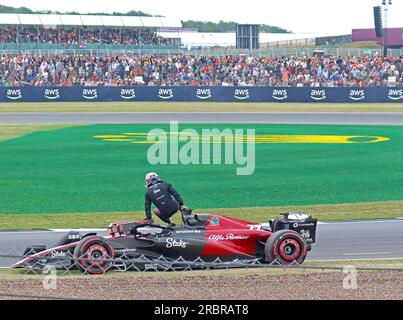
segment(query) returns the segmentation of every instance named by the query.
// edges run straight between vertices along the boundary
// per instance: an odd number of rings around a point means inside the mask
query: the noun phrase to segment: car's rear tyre
[[[289,230],[282,230],[272,234],[272,235],[267,241],[265,247],[265,254],[266,262],[275,264],[286,265],[297,265],[302,264],[305,260],[307,255],[308,247],[305,241],[297,232]]]
[[[77,263],[78,269],[84,273],[96,275],[97,274],[103,274],[109,271],[113,265],[115,256],[114,250],[110,244],[106,242],[105,238],[93,236],[82,239],[80,242],[79,242],[74,251],[74,257]]]

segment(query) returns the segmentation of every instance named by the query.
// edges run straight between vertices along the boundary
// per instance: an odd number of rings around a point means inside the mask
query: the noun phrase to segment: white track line
[[[368,262],[375,261],[388,261],[399,260],[403,260],[403,257],[399,258],[367,258],[349,259],[345,259],[347,258],[341,259],[335,259],[311,260],[307,259],[305,263],[314,262],[340,262],[359,261],[370,261]]]
[[[390,252],[376,252],[374,253],[346,253],[341,255],[346,256],[354,256],[371,255],[383,255],[390,254]]]
[[[100,228],[98,229],[58,229],[38,230],[34,230],[28,231],[30,230],[18,231],[0,231],[0,235],[15,234],[13,235],[26,234],[34,234],[55,233],[67,233],[71,231],[86,232],[100,232],[107,231],[107,229],[105,228]]]
[[[336,225],[355,224],[363,224],[382,223],[394,223],[403,222],[403,219],[395,219],[391,220],[379,220],[361,221],[354,221],[336,222],[329,222],[323,223],[321,224],[330,225]]]
[[[86,232],[98,232],[107,231],[107,228],[98,228],[94,229],[49,229],[50,231],[60,233],[67,233],[71,231]]]

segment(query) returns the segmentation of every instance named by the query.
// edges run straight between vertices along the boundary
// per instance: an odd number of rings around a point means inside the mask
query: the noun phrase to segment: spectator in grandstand
[[[75,45],[81,46],[85,44],[112,44],[135,45],[171,45],[170,40],[159,36],[155,33],[149,30],[127,28],[123,29],[115,28],[103,28],[103,29],[83,27],[84,28],[60,28],[56,29],[40,27],[24,27],[22,28],[10,27],[0,28],[0,43],[36,43],[59,44],[69,47]]]
[[[16,55],[3,55],[1,59],[0,74],[2,86],[42,86],[46,85],[61,86],[83,85],[90,86],[121,86],[125,85],[172,86],[229,86],[310,87],[341,87],[402,86],[403,57],[316,57],[238,56],[196,56],[174,55],[169,57],[156,55],[147,56],[131,55],[106,55],[102,56],[80,55],[65,55],[55,54],[50,56],[20,54]],[[70,39],[75,39],[73,34]]]

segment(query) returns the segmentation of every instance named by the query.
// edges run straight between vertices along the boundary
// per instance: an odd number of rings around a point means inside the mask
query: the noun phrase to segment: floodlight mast
[[[383,54],[385,58],[388,54],[388,20],[389,6],[393,5],[392,4],[392,0],[382,0],[382,5],[384,9],[384,35],[383,40],[384,48],[384,52]]]

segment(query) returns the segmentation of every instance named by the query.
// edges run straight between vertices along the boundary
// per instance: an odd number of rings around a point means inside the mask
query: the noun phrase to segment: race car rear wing
[[[306,213],[295,213],[289,212],[287,213],[283,213],[284,218],[280,220],[274,220],[270,221],[270,224],[272,232],[283,230],[290,230],[294,231],[298,233],[303,237],[307,244],[314,244],[316,241],[316,232],[317,224],[318,220],[313,218],[310,214]]]

